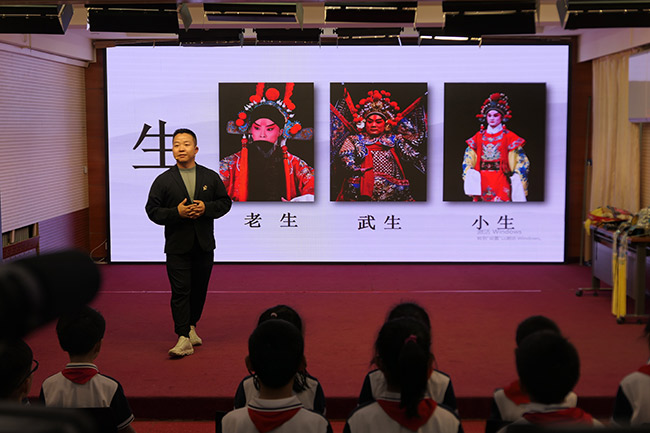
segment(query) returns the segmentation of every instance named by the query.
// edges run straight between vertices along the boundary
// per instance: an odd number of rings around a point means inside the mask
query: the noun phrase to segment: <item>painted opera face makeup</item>
[[[366,118],[366,126],[365,128],[367,133],[373,136],[379,135],[384,133],[386,126],[385,121],[383,117],[377,114],[372,114]]]
[[[271,119],[265,118],[260,118],[255,121],[251,126],[250,131],[253,141],[265,141],[273,143],[276,143],[278,139],[282,134],[283,130],[278,127]]]
[[[486,119],[489,126],[494,128],[501,124],[502,122],[502,117],[501,113],[496,110],[489,110],[487,114]]]

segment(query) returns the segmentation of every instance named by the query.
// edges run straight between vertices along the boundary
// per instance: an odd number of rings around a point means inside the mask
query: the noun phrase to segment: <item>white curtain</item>
[[[591,193],[589,210],[608,205],[629,210],[634,214],[640,209],[640,158],[639,125],[632,123],[628,120],[628,66],[629,58],[635,51],[631,50],[626,52],[593,60],[593,122],[592,157],[593,165],[591,183]]]

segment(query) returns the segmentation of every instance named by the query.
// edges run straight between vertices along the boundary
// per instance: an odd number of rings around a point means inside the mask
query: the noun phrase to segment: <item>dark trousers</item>
[[[200,248],[198,240],[195,240],[194,246],[190,252],[183,254],[167,254],[166,265],[172,293],[170,302],[175,329],[175,333],[180,336],[189,336],[190,325],[196,325],[201,316],[206,298],[208,285],[214,261],[214,250],[204,251]]]

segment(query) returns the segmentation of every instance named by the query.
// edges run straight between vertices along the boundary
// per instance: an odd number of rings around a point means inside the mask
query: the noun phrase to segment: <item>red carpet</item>
[[[515,379],[513,354],[516,323],[533,314],[543,314],[553,318],[577,347],[582,360],[582,375],[576,390],[580,406],[601,417],[607,417],[620,378],[647,361],[648,349],[641,337],[642,327],[635,324],[618,325],[610,312],[610,295],[575,297],[576,289],[590,285],[590,269],[574,265],[217,265],[214,269],[204,315],[198,329],[205,342],[192,356],[179,360],[169,360],[166,352],[175,342],[169,307],[168,283],[163,265],[102,265],[104,279],[102,291],[93,304],[107,319],[108,328],[98,366],[102,372],[121,381],[137,419],[211,419],[215,409],[229,410],[238,381],[247,374],[244,364],[247,339],[263,309],[282,302],[297,308],[305,324],[306,348],[309,372],[320,379],[327,397],[328,415],[333,419],[343,419],[354,405],[365,374],[368,370],[375,335],[389,308],[402,300],[413,300],[425,306],[431,315],[434,340],[433,348],[439,369],[452,376],[462,418],[477,419],[486,417],[492,390]],[[27,338],[41,364],[35,378],[32,396],[36,396],[43,379],[63,367],[67,356],[59,349],[52,323]]]

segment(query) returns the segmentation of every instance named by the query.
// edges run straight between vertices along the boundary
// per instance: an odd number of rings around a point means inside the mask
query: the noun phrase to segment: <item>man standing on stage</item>
[[[165,226],[165,243],[166,265],[172,293],[171,300],[172,315],[178,340],[175,346],[169,350],[169,356],[176,357],[191,355],[194,351],[193,346],[201,345],[202,341],[196,332],[196,325],[201,316],[206,297],[208,284],[213,264],[215,244],[213,220],[224,215],[230,210],[232,203],[218,174],[212,170],[195,163],[195,157],[199,149],[195,133],[188,129],[177,129],[173,135],[173,155],[177,164],[157,177],[152,185],[145,208],[148,216],[154,223]]]

